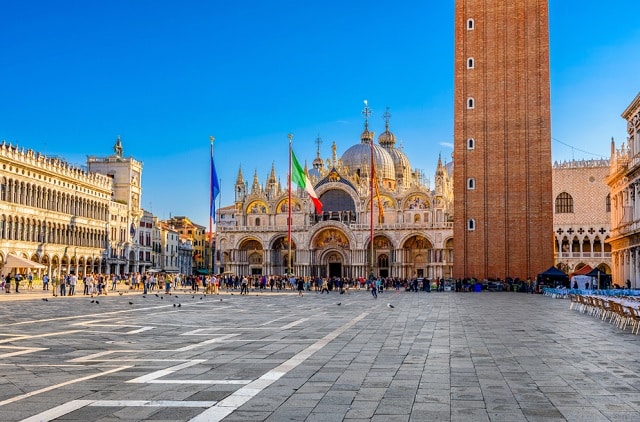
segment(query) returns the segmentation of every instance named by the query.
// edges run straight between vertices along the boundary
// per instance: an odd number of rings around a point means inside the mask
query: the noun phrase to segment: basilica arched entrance
[[[247,239],[241,243],[238,253],[239,256],[237,260],[238,261],[237,272],[242,275],[258,275],[263,273],[262,269],[263,269],[264,258],[262,245],[257,239]]]
[[[425,237],[421,235],[413,235],[404,242],[402,248],[404,272],[405,276],[410,278],[431,277],[434,276],[428,272],[430,263],[429,256],[433,247],[430,241]]]
[[[278,236],[272,243],[270,250],[270,268],[267,272],[270,274],[299,274],[299,270],[295,270],[294,266],[296,261],[295,253],[296,255],[296,245],[293,239],[290,246],[287,236]],[[291,253],[291,260],[289,257],[289,253]]]
[[[344,252],[349,250],[349,240],[345,233],[341,230],[334,227],[330,227],[322,230],[315,235],[312,241],[312,245],[317,258],[317,275],[324,278],[329,277],[350,277],[351,275],[347,268],[347,258]]]
[[[327,254],[326,262],[326,266],[327,272],[329,278],[338,277],[343,277],[343,257],[338,251],[334,251]]]
[[[375,264],[374,275],[385,278],[388,277],[393,276],[390,265],[390,257],[393,252],[393,248],[391,240],[386,235],[376,235],[374,238],[374,244],[373,253]],[[367,263],[371,263],[371,244],[367,243],[366,249],[367,257]]]

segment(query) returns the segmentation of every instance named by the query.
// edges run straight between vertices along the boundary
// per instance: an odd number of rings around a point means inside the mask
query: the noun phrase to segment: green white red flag
[[[309,195],[314,205],[317,214],[322,214],[322,204],[319,199],[308,177],[305,173],[303,169],[300,165],[292,149],[291,148],[292,162],[292,181],[296,183],[300,188],[306,191]]]

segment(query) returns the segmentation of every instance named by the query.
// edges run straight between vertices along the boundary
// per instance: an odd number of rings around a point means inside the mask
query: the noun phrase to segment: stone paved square
[[[343,421],[599,421],[640,420],[640,337],[619,329],[605,321],[569,309],[569,302],[530,294],[499,292],[465,293],[417,293],[386,291],[375,301],[367,291],[352,291],[350,295],[306,293],[302,298],[293,293],[207,296],[179,291],[173,295],[128,293],[96,298],[85,297],[57,298],[33,293],[0,297],[0,421],[94,420],[99,421],[169,420],[174,421]]]

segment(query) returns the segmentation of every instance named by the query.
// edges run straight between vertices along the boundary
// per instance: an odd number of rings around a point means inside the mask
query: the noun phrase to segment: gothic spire
[[[236,183],[236,185],[244,185],[244,181],[242,171],[242,169],[240,165],[238,172]]]

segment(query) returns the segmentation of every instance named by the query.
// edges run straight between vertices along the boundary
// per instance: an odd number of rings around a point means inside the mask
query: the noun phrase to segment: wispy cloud
[[[453,149],[454,147],[453,143],[447,142],[440,142],[439,144],[440,146],[447,147]]]

